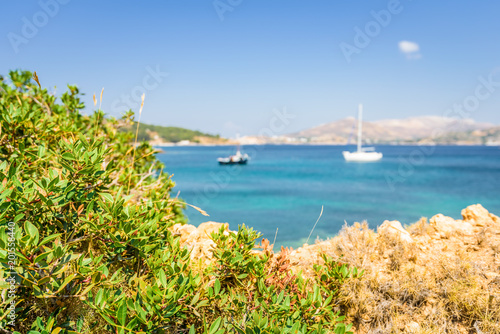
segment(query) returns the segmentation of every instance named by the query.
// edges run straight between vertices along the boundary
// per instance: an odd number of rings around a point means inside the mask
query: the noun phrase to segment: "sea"
[[[424,217],[430,218],[439,213],[457,219],[461,218],[461,210],[470,205],[480,203],[492,213],[500,215],[500,148],[485,146],[377,146],[376,150],[383,153],[384,157],[379,162],[365,163],[345,162],[341,151],[356,149],[352,146],[308,145],[259,145],[242,147],[242,152],[248,154],[251,158],[247,165],[222,166],[217,163],[217,158],[234,154],[236,149],[231,146],[184,146],[162,147],[163,152],[157,155],[176,184],[173,193],[188,203],[207,211],[209,218],[189,206],[185,211],[190,224],[197,225],[205,221],[228,222],[231,230],[237,230],[239,225],[244,224],[261,233],[275,245],[275,251],[281,246],[297,248],[307,242],[309,244],[335,236],[346,225],[366,221],[374,230],[386,220],[398,220],[404,225],[409,225]]]

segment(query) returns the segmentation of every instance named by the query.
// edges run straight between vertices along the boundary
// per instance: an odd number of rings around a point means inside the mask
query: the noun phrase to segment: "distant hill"
[[[369,143],[412,143],[424,140],[428,142],[435,140],[447,141],[449,140],[453,142],[454,138],[466,141],[471,140],[477,141],[479,135],[476,131],[483,131],[494,127],[494,124],[484,123],[478,123],[471,119],[458,119],[435,116],[424,116],[402,119],[395,119],[383,120],[372,122],[363,122],[363,141]],[[346,144],[350,137],[353,144],[356,140],[357,122],[355,118],[348,118],[329,123],[324,124],[289,135],[289,137],[306,139],[308,142],[329,143]],[[490,135],[494,138],[494,133]],[[488,135],[485,131],[484,136]]]
[[[149,141],[155,143],[169,142],[170,143],[177,143],[181,141],[189,141],[195,143],[221,143],[226,141],[218,135],[214,135],[194,130],[187,129],[179,127],[168,127],[141,123],[139,127],[138,138],[139,141]],[[137,122],[132,127],[124,129],[124,131],[128,131],[135,132]]]
[[[452,144],[485,145],[491,145],[500,146],[500,125],[495,127],[489,128],[484,130],[480,130],[457,132],[450,132],[440,136],[434,137],[423,138],[420,142],[431,142],[437,144]]]

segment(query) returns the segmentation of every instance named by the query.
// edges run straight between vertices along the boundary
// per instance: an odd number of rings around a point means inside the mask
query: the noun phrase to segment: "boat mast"
[[[357,147],[357,151],[360,152],[363,150],[361,149],[362,143],[362,104],[359,104],[358,115],[358,128]]]

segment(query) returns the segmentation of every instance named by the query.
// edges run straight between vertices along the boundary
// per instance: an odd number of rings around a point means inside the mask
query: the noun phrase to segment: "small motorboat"
[[[240,150],[239,145],[236,154],[232,155],[228,157],[222,157],[218,158],[218,161],[220,165],[228,165],[241,164],[245,164],[248,162],[249,158],[248,154],[242,154]]]

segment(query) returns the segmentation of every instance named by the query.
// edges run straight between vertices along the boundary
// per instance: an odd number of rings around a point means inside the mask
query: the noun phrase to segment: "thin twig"
[[[144,180],[150,176],[154,175],[154,172],[152,171],[154,166],[155,166],[155,163],[153,163],[150,168],[148,172],[144,174],[144,175],[136,185],[137,188]]]
[[[46,108],[48,115],[49,116],[51,116],[51,110],[49,106],[45,102],[45,105],[40,102],[36,97],[32,96],[32,98],[37,104],[43,108]]]
[[[141,105],[139,113],[139,116],[137,124],[136,131],[135,139],[133,148],[132,167],[132,172],[133,172],[135,160],[136,148],[137,144],[138,134],[140,123],[143,107],[144,103],[145,95],[144,93],[141,98]],[[129,192],[132,175],[130,175],[127,189],[127,193]]]
[[[323,212],[323,207],[324,209],[323,205],[319,216],[310,233],[306,242],[306,244],[308,243],[309,239],[311,236],[317,224],[322,216]]]

